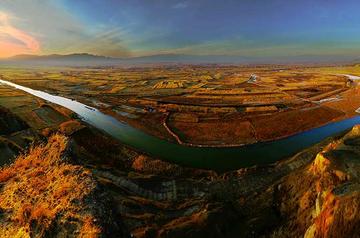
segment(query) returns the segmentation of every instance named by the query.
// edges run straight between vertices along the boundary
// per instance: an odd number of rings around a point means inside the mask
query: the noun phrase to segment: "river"
[[[169,142],[147,134],[127,124],[121,122],[110,116],[105,114],[94,108],[73,100],[64,97],[52,95],[42,91],[36,90],[7,81],[0,79],[0,84],[7,85],[26,92],[40,98],[69,109],[76,113],[85,122],[105,132],[121,142],[146,153],[154,157],[186,166],[199,168],[212,169],[219,171],[233,170],[239,168],[272,163],[292,155],[314,144],[319,142],[325,138],[350,128],[356,124],[360,124],[360,116],[355,117],[332,123],[282,139],[269,142],[260,142],[255,144],[238,147],[217,148],[211,147],[191,147]]]

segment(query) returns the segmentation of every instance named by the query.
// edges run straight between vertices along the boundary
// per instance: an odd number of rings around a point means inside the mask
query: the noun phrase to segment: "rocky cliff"
[[[74,127],[73,123],[62,124],[60,131],[67,132],[69,138],[56,133],[48,137],[47,142],[34,147],[26,154],[19,156],[14,163],[0,170],[0,237],[135,237],[347,237],[359,237],[359,214],[360,126],[356,126],[349,132],[326,140],[297,154],[290,158],[268,166],[248,168],[221,174],[211,171],[186,168],[151,158],[134,151],[87,125],[76,125],[77,130],[68,130]],[[12,132],[4,137],[17,138]],[[20,126],[19,130],[28,130]]]

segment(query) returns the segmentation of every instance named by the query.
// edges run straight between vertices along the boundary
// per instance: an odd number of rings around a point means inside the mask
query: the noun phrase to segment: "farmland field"
[[[105,67],[97,68],[38,68],[34,69],[14,68],[6,68],[0,73],[3,79],[25,86],[74,99],[96,108],[152,135],[177,143],[195,146],[234,146],[278,139],[320,126],[332,122],[355,116],[355,110],[360,107],[359,86],[343,74],[355,74],[359,71],[357,66],[336,67],[276,66],[221,66],[217,65],[201,66],[185,66],[163,66],[124,68]]]

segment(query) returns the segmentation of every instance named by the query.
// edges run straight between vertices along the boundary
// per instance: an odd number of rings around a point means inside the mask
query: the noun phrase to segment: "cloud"
[[[163,49],[156,49],[148,51],[134,51],[134,54],[138,56],[158,54],[178,54],[201,55],[226,55],[230,56],[259,57],[285,57],[308,56],[336,56],[334,55],[343,56],[357,56],[360,49],[358,42],[355,41],[349,42],[343,47],[336,42],[325,41],[318,43],[300,43],[302,42],[294,43],[275,43],[264,41],[255,41],[244,38],[238,37],[234,39],[215,41],[207,41],[176,48],[171,47]],[[335,44],[338,48],[333,48]]]
[[[26,45],[31,46],[34,51],[22,51],[18,47],[12,54],[27,53],[51,54],[88,53],[112,56],[126,56],[130,54],[123,39],[127,38],[122,29],[110,26],[102,26],[90,21],[84,21],[75,13],[66,8],[62,3],[62,1],[54,0],[0,0],[0,11],[6,12],[10,16],[12,16],[11,21],[13,28],[22,29],[26,29],[27,35],[37,39],[37,42],[41,42],[41,49],[36,51],[36,44],[29,38],[22,35],[20,39],[26,39]],[[10,37],[0,34],[0,40]],[[0,57],[5,55],[1,49]],[[7,42],[15,42],[15,39]],[[20,36],[19,32],[15,33]]]
[[[38,53],[40,50],[40,44],[37,39],[36,39],[29,34],[13,26],[10,20],[10,15],[4,12],[0,12],[0,57],[6,57],[11,56],[16,54],[31,53]]]
[[[172,8],[177,9],[184,9],[188,7],[188,3],[186,2],[180,2],[174,5],[173,6]]]
[[[78,42],[71,45],[66,48],[66,51],[71,52],[85,52],[99,55],[103,55],[115,57],[119,57],[130,56],[131,52],[124,46],[126,45],[122,39],[125,38],[122,28],[107,28],[103,29],[98,29],[97,33],[86,36],[85,34],[86,39],[79,40]]]

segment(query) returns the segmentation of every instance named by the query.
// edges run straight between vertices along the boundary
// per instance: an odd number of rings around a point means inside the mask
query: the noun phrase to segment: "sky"
[[[311,56],[360,57],[360,1],[356,0],[339,1],[334,0],[192,0],[0,0],[0,57],[8,57],[20,54],[55,54],[88,53],[116,57],[129,57],[159,54],[224,55],[231,55],[249,57],[275,57]]]

